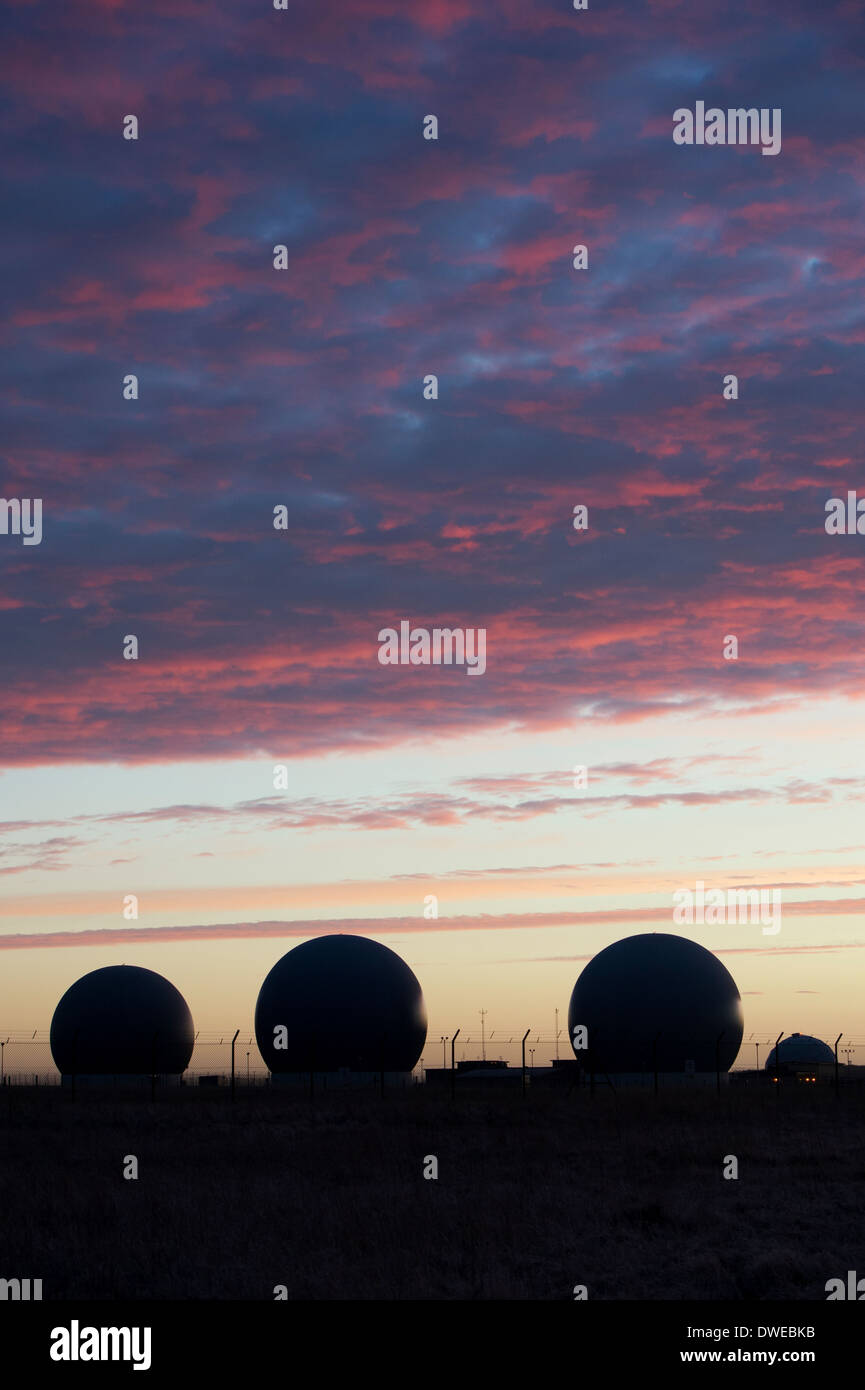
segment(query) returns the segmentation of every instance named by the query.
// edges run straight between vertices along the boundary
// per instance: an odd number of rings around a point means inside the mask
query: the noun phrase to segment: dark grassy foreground
[[[296,1299],[569,1299],[577,1282],[595,1299],[825,1299],[826,1279],[865,1269],[865,1094],[852,1086],[836,1099],[830,1089],[675,1096],[535,1093],[458,1093],[456,1103],[428,1088],[403,1093],[293,1097],[263,1091],[213,1097],[186,1090],[151,1101],[45,1091],[7,1091],[0,1098],[0,1277],[42,1277],[44,1298],[271,1299],[278,1283]],[[132,1153],[139,1159],[139,1180],[123,1180],[123,1158]],[[725,1154],[739,1159],[738,1181],[721,1178]],[[438,1181],[422,1178],[424,1155],[439,1159]]]

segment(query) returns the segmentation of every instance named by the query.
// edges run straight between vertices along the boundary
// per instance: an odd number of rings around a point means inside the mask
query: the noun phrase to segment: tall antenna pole
[[[484,1022],[487,1011],[482,1009],[478,1012],[480,1013],[482,1028],[482,1059],[486,1061],[485,1054],[485,1026]]]
[[[557,1061],[559,1057],[559,1045],[558,1041],[559,1035],[559,1026],[558,1022],[559,1016],[559,1011],[556,1007],[555,1014],[555,1054]]]

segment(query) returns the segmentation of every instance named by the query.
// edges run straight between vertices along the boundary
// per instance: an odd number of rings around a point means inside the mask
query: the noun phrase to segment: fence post
[[[231,1098],[232,1104],[235,1100],[235,1046],[236,1040],[239,1034],[239,1029],[237,1029],[231,1042]]]
[[[458,1027],[451,1040],[451,1096],[452,1102],[455,1098],[455,1054],[454,1052],[455,1042],[461,1030]]]

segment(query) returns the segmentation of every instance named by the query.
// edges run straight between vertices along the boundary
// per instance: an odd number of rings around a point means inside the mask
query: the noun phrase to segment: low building
[[[833,1080],[835,1073],[835,1058],[833,1050],[828,1044],[812,1036],[794,1033],[779,1042],[777,1049],[772,1048],[764,1068],[773,1078],[791,1080],[801,1084],[814,1084]]]

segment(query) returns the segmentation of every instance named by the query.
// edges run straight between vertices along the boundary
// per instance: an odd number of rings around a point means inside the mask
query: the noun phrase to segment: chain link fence
[[[490,1031],[441,1030],[430,1026],[424,1051],[413,1074],[421,1082],[427,1069],[437,1069],[474,1060],[503,1063],[512,1068],[521,1067],[524,1028],[495,1028]],[[0,1031],[0,1084],[15,1086],[57,1086],[62,1081],[51,1056],[48,1028],[30,1031]],[[183,1077],[184,1086],[226,1085],[231,1079],[231,1045],[236,1029],[197,1033],[191,1061]],[[269,1086],[270,1074],[258,1050],[253,1033],[248,1029],[239,1033],[235,1047],[235,1084],[239,1087]],[[554,1061],[573,1059],[566,1029],[557,1034],[531,1031],[525,1041],[525,1062],[528,1069],[551,1067]],[[772,1035],[745,1035],[732,1071],[762,1070],[780,1030]],[[857,1065],[857,1049],[865,1048],[865,1040],[842,1037],[838,1049],[839,1064],[844,1068]]]

